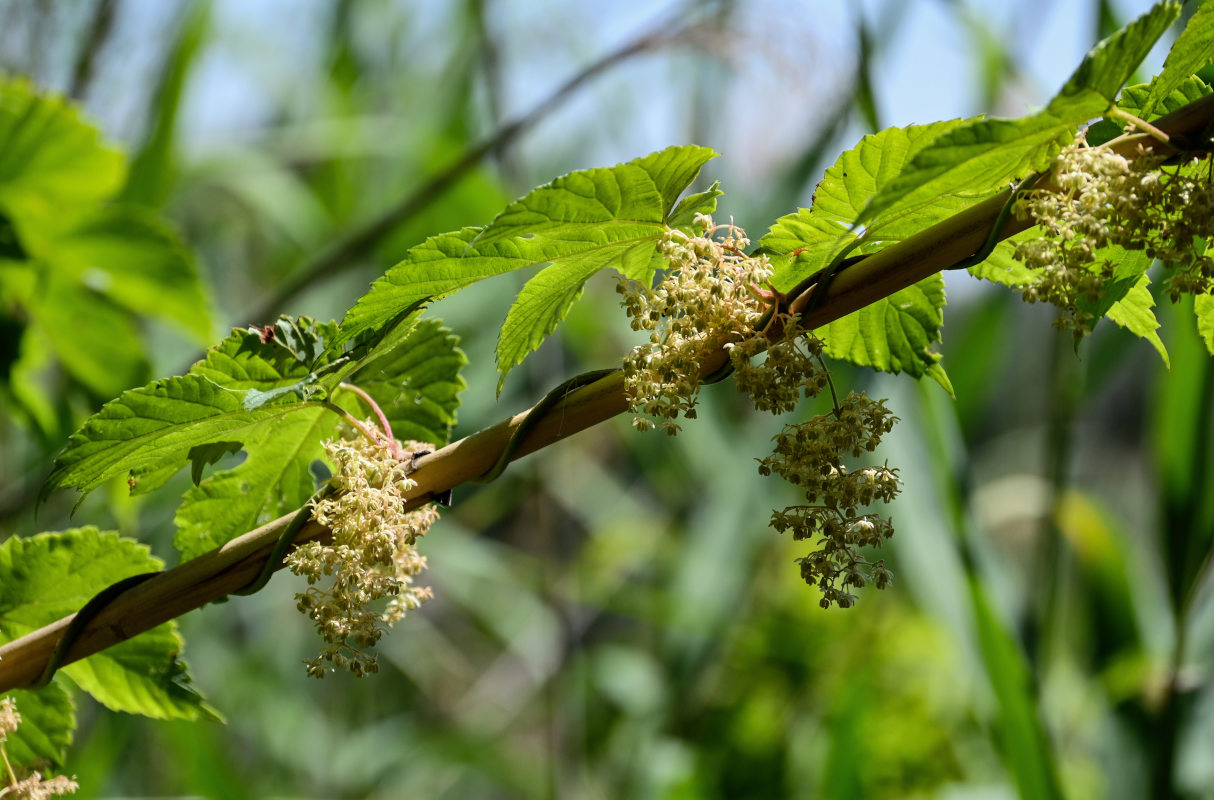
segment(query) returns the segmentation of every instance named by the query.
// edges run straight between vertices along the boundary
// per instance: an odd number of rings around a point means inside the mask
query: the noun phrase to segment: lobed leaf
[[[919,151],[899,175],[881,186],[854,222],[875,227],[876,221],[893,211],[947,196],[977,199],[1011,181],[1045,169],[1062,147],[1069,143],[1077,126],[1103,113],[1111,105],[1124,84],[1180,11],[1177,3],[1163,2],[1090,50],[1075,72],[1042,112],[1018,119],[980,119],[950,130]]]
[[[881,186],[897,175],[918,151],[944,133],[964,123],[961,119],[903,128],[890,128],[865,137],[853,148],[842,154],[826,172],[816,188],[812,207],[780,217],[760,242],[766,251],[778,254],[796,254],[786,263],[776,263],[773,283],[780,290],[787,290],[826,265],[842,246],[859,238],[862,232],[852,228],[852,223]],[[882,224],[863,232],[864,241],[853,252],[870,253],[912,234],[960,210],[958,203],[935,206],[929,203],[909,207],[884,219]]]
[[[27,244],[71,223],[81,211],[111,196],[120,188],[125,177],[125,166],[122,154],[104,145],[97,130],[82,119],[76,109],[68,102],[52,95],[40,94],[30,81],[20,78],[0,78],[0,207],[14,224]]]
[[[1167,94],[1158,100],[1151,109],[1146,108],[1148,97],[1153,91],[1160,77],[1148,84],[1140,84],[1128,87],[1123,91],[1117,102],[1118,108],[1149,121],[1187,105],[1210,93],[1211,89],[1202,79],[1191,76],[1181,82]],[[1090,126],[1087,132],[1086,139],[1089,145],[1098,145],[1108,141],[1123,133],[1124,122],[1106,118]]]
[[[133,483],[148,475],[162,481],[186,463],[190,449],[216,441],[243,441],[260,422],[282,422],[291,415],[319,403],[277,402],[246,410],[243,404],[245,392],[222,386],[200,374],[189,374],[157,381],[142,388],[129,390],[105,405],[71,436],[65,449],[56,457],[53,469],[42,490],[43,496],[60,487],[75,487],[86,494],[109,479],[129,474]]]
[[[939,340],[939,332],[943,322],[942,308],[945,302],[944,280],[939,273],[816,330],[816,334],[824,340],[826,353],[833,358],[891,373],[904,372],[918,378],[926,376],[935,380],[952,395],[952,386],[939,362],[941,356],[931,351],[931,344]]]
[[[1161,73],[1152,81],[1149,93],[1139,107],[1142,112],[1138,115],[1146,119],[1178,89],[1193,79],[1192,75],[1214,59],[1214,4],[1204,3],[1198,6],[1173,45],[1165,61]]]
[[[714,152],[704,147],[675,146],[614,167],[583,170],[562,176],[509,205],[488,227],[435,236],[408,252],[405,260],[389,270],[351,310],[342,324],[338,345],[393,322],[407,308],[450,293],[485,278],[517,269],[544,264],[549,265],[530,280],[509,312],[500,337],[497,357],[502,378],[553,331],[592,273],[611,266],[630,278],[648,282],[662,263],[656,247],[676,216],[679,220],[714,209],[718,192],[714,187],[676,204],[679,198]]]
[[[163,565],[144,545],[89,526],[59,533],[45,533],[26,539],[14,537],[0,545],[0,638],[6,643],[78,610],[100,590],[129,576],[161,569]],[[217,715],[191,686],[185,665],[178,657],[183,645],[174,623],[167,623],[119,645],[62,668],[62,672],[111,709],[163,719],[218,719]]]
[[[778,289],[787,291],[800,280],[826,265],[844,242],[856,241],[857,233],[847,227],[884,182],[897,173],[923,148],[964,121],[947,121],[930,125],[890,128],[864,138],[856,147],[844,153],[826,172],[816,190],[814,206],[779,219],[760,243],[769,253],[797,255],[780,266],[772,281]],[[942,276],[935,275],[815,331],[825,340],[827,353],[833,358],[889,372],[905,372],[916,377],[928,376],[939,382],[951,395],[952,387],[931,345],[939,340],[945,294]],[[852,253],[869,254],[911,235],[962,209],[964,202],[948,199],[941,202],[905,206],[865,233]]]
[[[76,725],[75,704],[70,693],[61,680],[54,680],[37,691],[15,690],[5,694],[15,701],[22,720],[18,730],[8,734],[4,744],[6,755],[14,767],[21,767],[45,760],[56,766],[62,766],[66,759],[67,749],[71,744]]]
[[[404,345],[396,349],[382,362],[355,374],[353,382],[371,395],[384,411],[397,439],[420,441],[440,446],[448,442],[450,430],[455,426],[460,393],[467,387],[461,373],[468,359],[458,346],[459,339],[435,320],[421,320],[411,332]]]
[[[310,405],[284,418],[254,427],[242,441],[247,458],[238,466],[213,475],[187,491],[174,519],[178,529],[174,541],[184,560],[192,559],[267,521],[302,506],[316,489],[310,464],[324,456],[322,442],[333,435],[340,418],[327,410]],[[459,372],[467,362],[454,337],[437,322],[425,320],[412,327],[406,340],[389,355],[354,374],[355,383],[374,398],[388,418],[397,438],[430,442],[437,446],[446,442],[464,384]],[[233,366],[217,369],[220,358],[231,359],[235,341],[231,340],[208,359],[218,381],[227,373],[248,373],[266,366],[246,357],[240,370]],[[337,396],[357,418],[371,413],[348,394],[338,392]],[[275,376],[283,373],[280,367],[271,371]],[[250,386],[248,378],[239,385]]]
[[[1170,369],[1170,360],[1166,347],[1156,331],[1160,326],[1152,309],[1155,303],[1149,288],[1150,280],[1145,271],[1122,297],[1111,304],[1105,316],[1121,327],[1150,342],[1163,360],[1165,365]]]

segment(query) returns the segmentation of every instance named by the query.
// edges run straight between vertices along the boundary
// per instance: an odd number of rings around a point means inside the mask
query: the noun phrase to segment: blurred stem
[[[91,84],[94,73],[96,55],[103,49],[111,33],[119,0],[98,0],[84,41],[75,61],[68,95],[79,101],[83,99]]]
[[[1208,357],[1202,360],[1203,370],[1193,429],[1194,442],[1188,471],[1194,506],[1187,509],[1183,546],[1187,546],[1187,553],[1180,562],[1181,568],[1173,571],[1172,580],[1182,585],[1173,587],[1172,597],[1181,599],[1174,609],[1176,635],[1161,707],[1154,720],[1151,742],[1151,797],[1157,800],[1169,800],[1180,796],[1175,783],[1176,760],[1182,723],[1193,694],[1184,684],[1183,672],[1188,633],[1188,623],[1199,598],[1209,583],[1214,556],[1214,538],[1203,528],[1210,516],[1207,512],[1211,460],[1209,444],[1214,433],[1214,364]],[[1202,565],[1193,572],[1185,571],[1182,565],[1199,561]],[[1167,514],[1171,522],[1178,522],[1178,513]]]
[[[1082,379],[1075,354],[1071,334],[1058,330],[1053,338],[1053,347],[1046,384],[1047,410],[1043,474],[1048,486],[1047,512],[1042,516],[1036,540],[1033,575],[1029,577],[1040,588],[1029,595],[1035,599],[1025,630],[1025,648],[1039,682],[1048,664],[1051,646],[1056,639],[1056,629],[1060,616],[1060,599],[1063,577],[1067,570],[1066,555],[1058,520],[1062,497],[1067,487],[1069,466],[1072,453],[1072,428],[1073,416],[1082,392]]]
[[[501,126],[505,117],[505,81],[500,47],[488,20],[487,0],[469,0],[468,10],[476,29],[480,70],[484,82],[487,108],[490,125],[496,128]],[[509,146],[506,141],[489,154],[496,162],[508,186],[514,191],[523,183],[522,171]]]

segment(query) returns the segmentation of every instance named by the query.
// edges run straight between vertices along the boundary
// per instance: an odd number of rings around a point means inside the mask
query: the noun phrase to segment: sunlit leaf
[[[649,281],[662,262],[657,252],[657,244],[670,226],[679,197],[714,153],[703,147],[676,146],[618,166],[576,171],[538,188],[506,208],[488,227],[437,236],[410,250],[404,261],[388,271],[348,314],[341,327],[340,343],[386,324],[412,304],[445,295],[484,278],[525,267],[549,264],[530,280],[511,309],[502,328],[497,355],[501,379],[550,334],[594,271],[610,267],[636,280]],[[715,207],[716,192],[711,189],[677,207],[680,218]]]
[[[1194,305],[1198,332],[1207,349],[1214,356],[1214,296],[1204,294],[1195,296]]]
[[[1214,4],[1203,3],[1196,8],[1166,58],[1163,69],[1151,85],[1149,94],[1140,106],[1141,114],[1144,118],[1153,113],[1158,105],[1184,84],[1192,80],[1191,76],[1214,59]]]
[[[1170,369],[1170,359],[1166,348],[1156,331],[1160,326],[1152,309],[1155,303],[1149,289],[1150,279],[1144,272],[1125,295],[1111,305],[1105,316],[1121,327],[1150,342]]]
[[[76,109],[63,99],[39,93],[28,80],[17,78],[0,78],[0,207],[15,224],[27,248],[35,240],[69,225],[79,213],[116,193],[125,177],[124,159],[120,153],[104,145],[97,130],[82,119]]]
[[[1146,14],[1094,47],[1044,111],[1018,119],[981,119],[948,131],[918,152],[898,177],[882,185],[855,221],[870,226],[897,209],[917,205],[944,196],[976,198],[1045,168],[1064,145],[1070,142],[1077,126],[1105,112],[1124,84],[1180,11],[1178,3],[1160,3]]]

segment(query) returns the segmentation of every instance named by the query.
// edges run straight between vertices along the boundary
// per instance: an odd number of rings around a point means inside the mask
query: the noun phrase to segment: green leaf
[[[1174,44],[1165,61],[1162,73],[1152,82],[1149,94],[1141,105],[1141,116],[1145,118],[1178,88],[1192,79],[1192,75],[1214,59],[1214,5],[1207,2],[1198,6]]]
[[[826,173],[816,190],[814,206],[779,219],[760,244],[770,252],[779,254],[798,253],[791,261],[781,267],[773,281],[778,289],[786,290],[827,263],[843,242],[855,240],[847,227],[885,180],[898,173],[917,151],[964,122],[950,121],[931,125],[890,128],[864,138],[855,148],[844,153]],[[943,278],[937,274],[817,330],[830,357],[888,372],[905,372],[916,377],[930,376],[952,394],[951,384],[930,345],[938,341],[945,298]],[[964,203],[949,200],[939,203],[906,206],[886,218],[881,228],[868,231],[853,252],[865,254],[880,250],[960,210]]]
[[[1196,295],[1194,305],[1198,331],[1210,354],[1214,356],[1214,296],[1208,295]]]
[[[161,569],[163,565],[142,544],[90,526],[59,533],[45,533],[26,539],[14,537],[0,545],[0,638],[8,642],[76,611],[101,590],[115,582],[137,574]],[[178,660],[182,642],[171,622],[62,669],[64,673],[109,708],[168,720],[216,718],[215,714],[190,686],[184,664]]]
[[[311,462],[323,457],[321,442],[332,434],[340,418],[324,409],[309,407],[281,419],[252,429],[242,444],[248,455],[244,462],[234,468],[216,473],[187,491],[173,519],[178,528],[173,541],[184,563],[270,520],[301,507],[315,491],[315,482],[309,470]]]
[[[435,320],[422,320],[416,325],[403,345],[397,348],[385,360],[355,374],[354,382],[375,399],[388,418],[397,439],[427,442],[439,446],[447,443],[451,428],[455,425],[460,393],[467,387],[461,373],[468,359],[458,346],[459,339]]]
[[[76,727],[75,704],[69,691],[60,680],[53,680],[50,684],[36,691],[16,690],[5,694],[14,700],[22,719],[17,731],[8,734],[4,747],[7,757],[15,768],[46,761],[56,766],[63,766]]]
[[[1035,226],[998,244],[984,261],[968,269],[969,273],[975,277],[1010,287],[1018,287],[1027,285],[1035,281],[1034,273],[1021,261],[1013,257],[1017,243],[1041,235]]]
[[[670,214],[667,223],[672,228],[685,228],[693,226],[696,215],[701,214],[710,215],[715,212],[717,205],[716,199],[724,194],[719,188],[719,182],[714,182],[708,190],[688,195],[682,199]]]
[[[1067,82],[1049,104],[1049,110],[1057,115],[1073,119],[1083,111],[1098,105],[1094,112],[1086,113],[1076,121],[1080,122],[1102,113],[1114,102],[1125,83],[1135,72],[1159,39],[1180,14],[1181,4],[1176,2],[1159,2],[1147,12],[1091,49]]]
[[[257,424],[268,421],[280,422],[303,409],[320,405],[315,403],[276,403],[249,410],[243,407],[244,392],[225,388],[197,373],[160,380],[141,388],[130,390],[105,405],[69,438],[68,444],[55,460],[54,468],[43,489],[43,496],[57,488],[73,486],[86,494],[108,480],[129,473],[134,481],[144,474],[185,466],[191,448],[217,441],[242,441]]]
[[[401,313],[415,314],[421,303],[444,296],[481,280],[532,264],[513,244],[506,242],[496,245],[484,244],[474,251],[470,245],[483,228],[465,228],[459,231],[435,236],[409,250],[404,260],[388,270],[348,312],[341,324],[338,338],[333,347],[366,335],[397,320]]]
[[[201,283],[193,257],[176,232],[150,211],[133,207],[107,206],[96,211],[53,242],[46,256],[49,267],[100,293],[133,313],[163,320],[190,335],[196,343],[211,342],[212,328],[208,299]]]
[[[1105,316],[1121,327],[1150,342],[1163,360],[1166,366],[1170,369],[1170,361],[1168,353],[1157,332],[1160,326],[1152,309],[1155,303],[1149,289],[1150,279],[1144,272],[1137,280],[1124,296],[1111,304]]]
[[[81,211],[113,195],[120,188],[125,176],[124,158],[119,152],[103,145],[98,131],[82,119],[75,108],[60,98],[40,94],[28,80],[17,78],[1,78],[0,83],[0,207],[17,227],[26,246],[31,246],[31,239],[69,225]]]
[[[49,344],[55,355],[72,377],[100,398],[112,397],[147,380],[149,369],[141,337],[133,319],[104,295],[63,277],[55,272],[47,272],[41,288],[31,299],[29,304],[33,325]]]
[[[256,434],[256,426],[263,422],[282,424],[291,414],[323,407],[315,400],[301,401],[297,387],[323,365],[320,355],[337,326],[302,318],[298,322],[287,320],[266,330],[236,330],[184,376],[163,379],[124,393],[90,417],[58,456],[42,496],[59,487],[75,487],[86,493],[109,479],[129,473],[133,481],[162,482],[187,463],[191,449],[218,441],[239,442]],[[245,404],[253,391],[264,401],[266,394],[276,393],[273,401]]]
[[[218,712],[208,704],[193,685],[186,664],[178,658],[184,644],[175,623],[164,624],[94,655],[63,668],[64,673],[110,710],[139,714],[155,719],[206,720],[223,721]]]
[[[484,278],[525,267],[550,264],[529,282],[509,313],[498,346],[498,365],[503,378],[555,328],[591,273],[610,266],[629,277],[647,282],[662,262],[656,246],[669,227],[679,197],[714,153],[703,147],[676,146],[615,167],[584,170],[563,176],[512,203],[487,227],[436,236],[409,251],[405,261],[389,270],[347,315],[342,324],[339,344],[391,322],[408,306],[445,295]],[[679,206],[680,217],[716,202],[712,189]]]
[[[186,454],[191,463],[191,480],[196,486],[200,483],[205,467],[218,462],[223,456],[239,452],[242,446],[240,442],[219,441],[193,447]]]
[[[943,197],[961,197],[974,202],[992,194],[1014,180],[1044,169],[1071,138],[1078,122],[1103,111],[1103,105],[1081,115],[1079,119],[1063,118],[1045,112],[1019,119],[980,119],[948,131],[920,150],[897,177],[883,185],[855,221],[876,228],[886,215],[894,214],[908,207],[922,206]]]
[[[939,332],[943,321],[941,309],[945,302],[943,277],[937,274],[818,329],[815,333],[825,341],[827,354],[834,358],[892,373],[904,372],[917,378],[925,376],[931,377],[952,394],[952,387],[939,363],[940,356],[930,350],[931,344],[939,340]]]
[[[316,489],[309,465],[323,456],[322,442],[333,434],[340,417],[321,408],[309,407],[282,419],[253,428],[244,439],[247,460],[232,469],[220,472],[188,490],[174,520],[178,528],[174,543],[185,561],[200,555],[269,520],[302,506]],[[410,328],[409,336],[384,359],[376,360],[354,375],[353,382],[372,396],[388,418],[396,437],[440,445],[446,442],[464,384],[459,372],[467,362],[454,337],[436,321],[424,320]],[[207,374],[217,381],[229,380],[232,373],[247,375],[259,369],[247,348],[243,368],[225,362],[240,355],[242,344],[232,338],[208,358]],[[358,418],[371,414],[354,396],[340,391],[334,396]],[[243,341],[245,347],[264,347],[264,343]],[[230,384],[247,388],[249,381]],[[298,370],[308,366],[296,361]],[[276,368],[269,374],[282,374]]]
[[[1149,121],[1187,105],[1210,93],[1211,89],[1204,81],[1194,76],[1190,76],[1181,82],[1166,95],[1157,101],[1151,111],[1145,108],[1148,97],[1154,90],[1158,77],[1150,84],[1140,84],[1128,87],[1124,90],[1117,103],[1118,108]],[[1087,142],[1093,146],[1104,143],[1123,133],[1124,121],[1106,118],[1089,127],[1086,137]]]
[[[854,241],[859,234],[851,229],[852,223],[883,184],[895,177],[916,153],[944,133],[965,123],[962,119],[904,128],[890,128],[865,137],[853,148],[847,151],[829,168],[815,190],[813,206],[779,218],[759,244],[768,252],[778,254],[795,254],[785,263],[775,260],[773,282],[778,289],[787,290],[826,265],[844,244]],[[881,224],[866,232],[864,240],[853,252],[860,254],[870,253],[912,234],[960,210],[966,204],[947,201],[940,203],[928,203],[910,206],[883,219]]]
[[[981,119],[946,132],[916,154],[897,178],[882,184],[855,222],[875,227],[881,218],[897,209],[922,204],[944,196],[964,197],[976,200],[1014,180],[1045,169],[1062,147],[1070,142],[1078,125],[1104,112],[1113,103],[1118,92],[1180,11],[1177,3],[1160,3],[1145,15],[1094,47],[1065,85],[1042,112],[1019,119]]]

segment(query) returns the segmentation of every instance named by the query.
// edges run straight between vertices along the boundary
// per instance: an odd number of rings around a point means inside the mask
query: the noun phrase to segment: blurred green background
[[[181,619],[195,678],[228,724],[166,724],[108,714],[85,702],[70,765],[85,797],[146,796],[373,798],[799,798],[1214,797],[1214,609],[1208,589],[1214,525],[1214,370],[1186,311],[1160,304],[1171,371],[1146,343],[1102,329],[1078,350],[1051,328],[1049,311],[951,274],[943,360],[958,393],[954,403],[937,386],[839,368],[835,381],[885,398],[902,421],[879,454],[900,470],[905,490],[890,510],[899,533],[887,547],[896,585],[847,611],[822,611],[792,561],[807,549],[765,528],[771,509],[793,501],[791,490],[755,472],[782,420],[747,411],[727,382],[705,391],[700,419],[677,438],[636,434],[623,417],[517,463],[494,485],[462,488],[423,546],[436,599],[400,624],[382,645],[379,677],[306,679],[301,661],[318,647],[292,600],[298,581],[282,574],[264,591]],[[303,0],[6,0],[0,3],[0,68],[74,97],[134,162],[122,199],[163,211],[195,253],[211,297],[214,334],[288,313],[338,318],[376,276],[427,235],[489,220],[508,200],[566,170],[620,162],[677,142],[710,145],[722,153],[702,179],[723,181],[722,210],[758,237],[776,216],[808,203],[823,169],[865,132],[984,112],[1018,115],[1049,97],[1092,43],[1146,8],[1147,2],[968,2],[961,0],[706,2],[657,8],[646,2]],[[608,279],[596,279],[560,331],[493,396],[496,327],[525,275],[484,282],[436,306],[471,358],[457,438],[526,407],[570,374],[615,363],[633,342]],[[0,428],[0,536],[93,523],[141,538],[170,560],[174,507],[188,479],[134,501],[119,487],[92,495],[69,520],[73,497],[56,496],[34,516],[33,495],[65,436],[106,398],[54,365],[39,378],[56,404],[50,422],[34,425],[6,394]],[[143,321],[139,381],[183,370],[198,346],[159,322]]]

